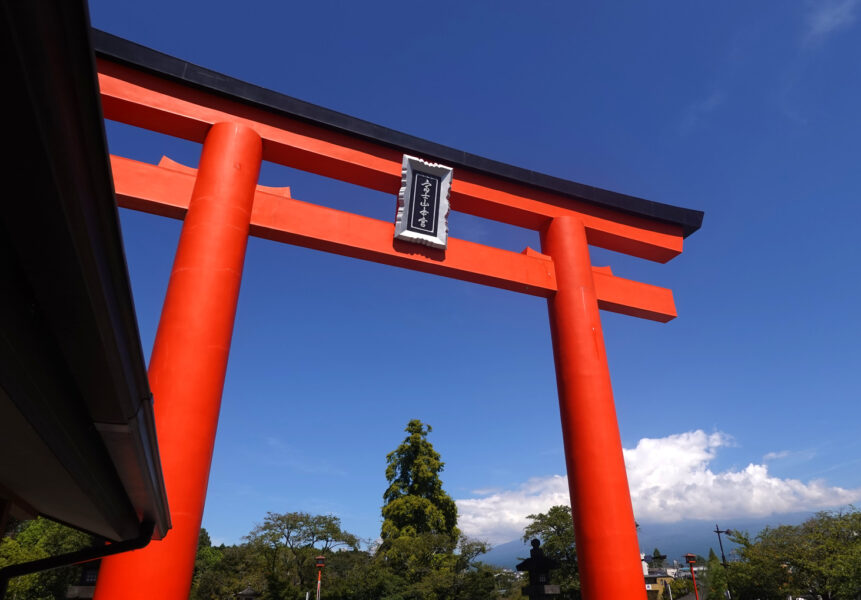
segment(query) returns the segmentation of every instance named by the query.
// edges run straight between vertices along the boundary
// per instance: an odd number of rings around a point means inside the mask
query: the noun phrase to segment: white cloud
[[[674,522],[686,519],[715,519],[748,517],[820,509],[861,501],[861,489],[850,490],[828,486],[822,481],[803,482],[792,479],[782,479],[769,475],[766,464],[750,464],[743,469],[715,472],[709,467],[719,448],[732,445],[732,437],[720,432],[708,434],[700,430],[655,439],[642,438],[635,448],[624,450],[635,515],[640,522]],[[497,492],[478,498],[458,500],[459,525],[465,534],[497,543],[511,540],[521,536],[529,514],[546,511],[550,506],[568,503],[567,477],[558,475],[531,479],[515,489]]]
[[[861,0],[820,0],[810,3],[811,9],[807,16],[805,23],[806,30],[804,40],[806,44],[817,42],[824,39],[835,32],[847,28],[853,24],[856,18],[856,10]]]
[[[782,479],[769,475],[766,464],[750,464],[740,470],[731,470],[715,473],[709,466],[720,447],[728,445],[730,438],[722,433],[707,434],[700,430],[656,439],[643,438],[634,449],[624,451],[636,516],[643,521],[672,522],[684,519],[708,519],[730,517],[756,516],[816,509],[850,503],[861,499],[861,489],[851,490],[829,486],[817,480],[806,483],[793,479]]]
[[[551,506],[570,503],[566,476],[553,475],[548,477],[531,479],[514,490],[499,491],[480,498],[457,500],[458,512],[458,525],[465,534],[495,543],[507,542],[522,535],[522,531],[527,523],[526,515],[544,512]]]
[[[769,452],[763,456],[763,461],[766,462],[770,461],[784,458],[789,457],[791,453],[787,450],[782,450],[784,451]]]

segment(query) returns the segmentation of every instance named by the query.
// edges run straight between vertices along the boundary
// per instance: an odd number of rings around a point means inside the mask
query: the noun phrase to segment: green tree
[[[560,562],[561,567],[551,573],[551,581],[560,585],[564,597],[571,598],[579,597],[580,586],[572,515],[570,506],[558,505],[550,508],[546,513],[533,514],[526,516],[531,521],[524,530],[523,541],[528,541],[534,538],[540,539],[546,556]]]
[[[313,590],[316,581],[315,556],[322,554],[327,558],[326,578],[329,583],[340,584],[341,579],[359,577],[359,564],[370,563],[370,556],[358,550],[359,542],[357,537],[342,529],[340,519],[330,515],[312,515],[302,512],[270,513],[245,538],[246,542],[241,545],[213,547],[205,528],[200,534],[191,596],[192,600],[221,600],[248,586],[263,594],[264,600],[304,598],[305,592]],[[357,599],[372,598],[357,592],[343,596]],[[334,599],[340,597],[328,589],[327,598]],[[353,581],[353,589],[358,590],[360,586]],[[341,586],[341,591],[351,587]]]
[[[664,566],[665,562],[665,555],[663,555],[657,547],[653,549],[651,565],[656,568],[660,568]]]
[[[327,559],[323,582],[323,596],[328,600],[374,600],[396,596],[403,582],[392,575],[370,552],[362,550],[342,550],[333,554]]]
[[[390,549],[384,554],[377,554],[391,577],[390,593],[379,596],[387,600],[477,600],[498,598],[495,577],[500,570],[481,563],[475,559],[487,550],[487,544],[461,537],[456,548],[445,535],[425,533],[412,536],[401,536],[392,541]]]
[[[834,599],[855,599],[861,596],[861,512],[852,507],[848,512],[821,512],[798,527],[802,545],[796,561],[789,563],[798,576],[799,581],[812,594],[821,595],[825,598]]]
[[[855,600],[861,593],[861,512],[851,506],[848,511],[821,512],[798,526],[783,526],[763,529],[754,539],[745,532],[734,532],[730,539],[739,546],[735,552],[739,559],[728,564],[729,586],[736,598],[761,598],[765,600],[782,600],[789,595],[821,596],[827,600]]]
[[[727,588],[727,573],[713,549],[710,549],[709,556],[706,565],[707,567],[705,581],[703,582],[704,588],[704,593],[706,600],[725,600]]]
[[[199,546],[192,588],[190,596],[190,600],[220,600],[233,597],[235,593],[249,585],[258,592],[267,592],[265,570],[260,555],[247,543],[242,545],[211,547],[207,551],[206,546]]]
[[[461,536],[457,524],[456,504],[443,489],[439,474],[445,468],[441,458],[427,439],[431,427],[418,420],[411,420],[405,430],[409,434],[396,449],[387,455],[386,478],[389,484],[383,496],[381,544],[376,554],[378,564],[386,575],[383,592],[377,597],[389,600],[475,600],[497,598],[495,575],[497,571],[476,561],[477,557],[487,551],[487,544]]]
[[[688,594],[693,594],[694,591],[692,579],[676,578],[670,584],[670,590],[673,598],[680,598]]]
[[[782,526],[775,528],[766,527],[753,539],[747,532],[735,531],[728,538],[739,546],[734,552],[740,559],[728,564],[729,585],[738,598],[760,598],[764,600],[783,600],[792,592],[799,593],[792,583],[790,571],[785,567],[782,558],[790,553],[794,544],[794,527]]]
[[[0,542],[0,567],[76,551],[92,545],[92,536],[45,518],[40,517],[34,520],[18,522]],[[49,600],[55,598],[64,598],[67,587],[75,582],[80,573],[79,567],[66,567],[14,578],[10,580],[6,596],[7,600]]]
[[[316,578],[315,555],[329,556],[335,548],[358,549],[359,541],[356,536],[343,530],[339,518],[331,515],[312,515],[302,512],[294,512],[281,514],[268,512],[262,524],[256,525],[246,538],[249,544],[263,562],[268,597],[275,598],[289,597],[311,589]]]
[[[199,535],[193,578],[193,588],[195,587],[202,573],[213,570],[222,559],[222,554],[220,550],[212,546],[210,536],[205,528],[201,528]]]
[[[241,545],[213,547],[206,531],[200,533],[191,600],[219,600],[230,597],[247,585],[262,593],[262,600],[301,600],[307,591],[312,591],[316,581],[315,556],[322,553],[327,559],[323,577],[323,596],[329,600],[490,600],[519,598],[519,582],[506,580],[499,569],[480,563],[477,558],[487,550],[487,544],[460,535],[455,504],[443,490],[439,477],[444,465],[427,438],[430,428],[419,421],[411,421],[407,427],[408,436],[398,448],[387,456],[387,487],[383,509],[385,538],[378,547],[368,551],[359,548],[359,540],[342,529],[340,520],[333,516],[316,516],[305,513],[267,513],[263,523],[255,526]]]
[[[446,537],[455,544],[459,536],[456,505],[449,495],[443,490],[439,475],[445,465],[426,437],[432,428],[418,420],[411,420],[405,430],[409,434],[397,449],[387,455],[386,478],[389,484],[383,496],[384,502],[382,509],[383,522],[381,532],[384,547],[400,536],[415,536],[419,534],[431,534]]]

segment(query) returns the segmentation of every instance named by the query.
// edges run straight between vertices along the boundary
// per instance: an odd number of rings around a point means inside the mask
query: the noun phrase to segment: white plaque
[[[446,249],[448,228],[449,198],[453,169],[440,164],[432,163],[404,154],[402,166],[402,180],[399,194],[394,237],[397,239],[422,244],[441,249]]]

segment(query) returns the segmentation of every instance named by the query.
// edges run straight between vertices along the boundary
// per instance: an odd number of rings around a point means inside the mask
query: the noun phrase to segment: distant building
[[[648,600],[668,600],[670,596],[667,592],[667,589],[674,578],[664,574],[645,575],[645,582]]]

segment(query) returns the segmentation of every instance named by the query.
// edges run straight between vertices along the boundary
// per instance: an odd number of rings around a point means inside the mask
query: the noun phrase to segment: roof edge
[[[14,32],[7,40],[14,67],[7,74],[19,113],[12,141],[18,152],[10,172],[33,188],[29,201],[9,204],[0,223],[8,227],[9,241],[26,260],[27,289],[32,289],[32,304],[50,333],[37,340],[52,356],[50,364],[69,376],[64,395],[55,403],[78,420],[68,420],[69,428],[79,427],[77,446],[53,444],[66,438],[52,432],[49,412],[34,430],[69,457],[56,455],[63,465],[104,458],[111,468],[67,470],[94,500],[98,516],[119,535],[137,535],[141,517],[153,519],[161,535],[170,528],[170,516],[160,463],[155,429],[151,419],[129,434],[122,429],[153,407],[125,258],[107,148],[86,0],[48,2],[18,3],[3,12],[2,30]],[[123,430],[111,445],[98,427],[104,422]],[[126,506],[115,509],[101,497],[113,487]],[[68,505],[63,512],[49,516],[82,528]],[[37,406],[24,386],[13,401],[29,407]],[[98,475],[106,482],[99,489],[93,482]],[[106,512],[110,509],[121,515],[115,518]]]

